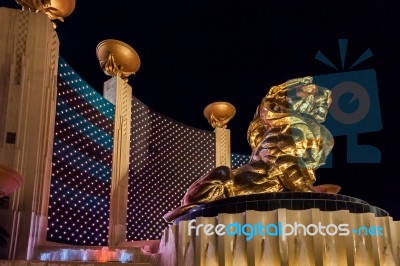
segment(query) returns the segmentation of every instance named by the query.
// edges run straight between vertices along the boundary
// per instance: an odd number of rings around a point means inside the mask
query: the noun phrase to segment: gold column
[[[139,57],[134,49],[128,45],[118,40],[105,40],[98,44],[96,51],[101,66],[106,74],[114,77],[104,83],[104,97],[115,104],[115,113],[114,124],[112,168],[110,202],[109,231],[108,242],[109,246],[116,246],[120,243],[126,240],[126,223],[127,211],[128,189],[129,167],[130,143],[131,122],[132,88],[127,82],[127,77],[132,74],[136,73],[140,66],[140,61]]]
[[[116,76],[112,78],[104,83],[104,91],[115,90],[115,117],[114,124],[113,147],[111,186],[110,201],[109,236],[109,246],[115,246],[126,240],[126,223],[127,209],[128,189],[129,167],[130,134],[131,122],[131,113],[132,87],[119,77]]]
[[[0,258],[17,259],[34,259],[35,248],[46,241],[48,205],[52,163],[52,155],[57,88],[56,84],[57,76],[59,40],[51,22],[45,14],[24,11],[0,7],[0,143],[0,162],[20,173],[24,180],[22,187],[10,196],[10,209],[0,211],[0,223],[10,234],[8,246],[0,252]]]
[[[217,237],[215,234],[211,235],[206,235],[203,226],[199,231],[199,235],[195,237],[194,252],[195,250],[194,265],[199,266],[218,266],[218,261],[219,253],[217,253]],[[213,217],[197,217],[195,225],[203,224],[205,227],[210,225],[215,226],[216,224],[216,219]],[[193,230],[192,234],[195,234],[195,230]]]
[[[214,128],[215,136],[215,145],[216,167],[221,166],[226,166],[231,167],[231,154],[230,135],[230,131],[227,127],[227,123],[233,118],[236,112],[235,108],[232,104],[225,102],[215,102],[210,104],[205,108],[203,113],[206,118],[210,124]]]
[[[246,241],[244,235],[239,236],[237,235],[231,236],[227,234],[222,236],[218,236],[217,240],[218,254],[218,259],[219,265],[227,266],[238,265],[242,265],[247,266],[246,257],[244,257],[246,250]],[[245,224],[245,214],[241,213],[232,214],[224,213],[218,214],[217,223],[227,225],[236,223],[241,224]]]
[[[215,128],[214,132],[215,134],[215,145],[216,167],[221,166],[226,166],[231,167],[231,160],[230,155],[231,157],[230,136],[230,130],[225,128]]]
[[[189,236],[188,224],[189,226],[189,221],[183,221],[178,224],[178,238],[177,243],[178,243],[177,247],[182,247],[181,249],[177,249],[177,260],[178,266],[185,266],[185,264],[187,264],[189,260],[194,263],[194,242],[195,238],[194,229]],[[193,256],[190,259],[189,256]]]

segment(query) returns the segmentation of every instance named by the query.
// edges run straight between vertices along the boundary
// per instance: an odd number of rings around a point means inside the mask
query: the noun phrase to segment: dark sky
[[[64,23],[58,23],[57,31],[60,39],[60,54],[81,76],[88,83],[98,91],[102,91],[102,83],[108,79],[99,66],[95,51],[97,44],[104,39],[118,39],[131,45],[141,57],[142,65],[136,76],[129,79],[134,95],[153,109],[190,126],[211,130],[202,113],[205,106],[213,101],[228,101],[236,107],[237,113],[228,126],[232,131],[232,152],[250,154],[250,149],[246,141],[246,130],[258,104],[271,86],[296,77],[346,72],[351,64],[369,47],[374,55],[351,70],[376,69],[383,129],[378,132],[359,134],[359,142],[375,146],[381,151],[382,158],[380,163],[367,163],[351,164],[346,161],[346,136],[336,137],[336,145],[334,149],[333,168],[317,170],[318,183],[334,183],[342,186],[341,193],[361,198],[390,212],[396,219],[400,219],[399,171],[398,154],[399,149],[398,118],[400,71],[400,25],[398,1],[208,1],[204,0],[170,1],[130,1],[124,0],[102,1],[77,0],[75,11]],[[343,69],[335,70],[314,59],[317,51],[323,52],[335,65],[340,66],[338,39],[348,39],[347,58]],[[1,0],[0,5],[18,7],[12,0]]]

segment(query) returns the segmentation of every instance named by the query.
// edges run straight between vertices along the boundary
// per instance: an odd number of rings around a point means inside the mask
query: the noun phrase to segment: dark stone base
[[[194,219],[197,217],[214,217],[221,213],[241,213],[248,210],[263,211],[270,211],[282,208],[293,210],[302,210],[316,208],[322,211],[328,211],[347,210],[352,213],[374,213],[376,217],[385,216],[390,216],[387,212],[377,207],[370,205],[366,202],[357,198],[338,194],[333,194],[310,192],[276,192],[274,193],[267,193],[250,195],[228,198],[208,203],[197,206],[191,209],[185,214],[175,219],[175,223],[182,221]]]

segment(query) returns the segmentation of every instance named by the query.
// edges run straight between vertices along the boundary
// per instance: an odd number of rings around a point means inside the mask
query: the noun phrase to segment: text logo
[[[348,39],[339,39],[339,47],[341,59],[341,68],[344,72],[315,76],[313,80],[315,84],[332,90],[332,103],[325,124],[333,136],[347,136],[347,163],[380,163],[381,159],[381,154],[379,148],[369,145],[362,145],[358,144],[358,134],[379,131],[382,129],[382,122],[380,108],[376,74],[375,70],[370,69],[355,71],[349,71],[354,67],[371,57],[373,52],[369,49],[360,55],[358,59],[347,68],[345,63]],[[314,58],[336,70],[340,70],[319,50]],[[331,167],[331,157],[326,162],[326,167]]]
[[[379,226],[369,226],[371,227],[362,226],[350,230],[349,224],[329,224],[325,225],[322,223],[305,225],[301,223],[294,222],[293,224],[283,224],[279,221],[277,224],[271,223],[264,225],[260,222],[253,224],[241,224],[237,222],[228,224],[227,225],[221,224],[214,225],[212,224],[196,224],[196,220],[194,219],[189,221],[188,226],[188,232],[189,236],[194,235],[198,236],[202,234],[209,236],[215,235],[222,236],[226,235],[231,236],[245,236],[247,241],[252,240],[257,235],[264,236],[270,236],[281,237],[284,241],[287,237],[300,235],[307,236],[313,236],[317,235],[326,236],[326,235],[333,236],[337,235],[342,236],[348,236],[352,233],[361,236],[383,236],[383,228]]]

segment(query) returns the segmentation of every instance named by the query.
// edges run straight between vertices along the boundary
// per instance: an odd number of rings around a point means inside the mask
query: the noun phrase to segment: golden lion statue
[[[292,191],[315,192],[313,185],[316,180],[315,175],[315,170],[324,163],[333,146],[334,142],[332,135],[321,123],[325,120],[331,100],[331,90],[312,84],[312,77],[306,77],[290,80],[278,86],[273,86],[262,100],[248,129],[248,141],[252,149],[252,155],[249,163],[233,170],[225,166],[218,167],[196,181],[190,186],[182,201],[182,206],[164,216],[167,221],[171,221],[197,205],[229,197],[270,192]]]

